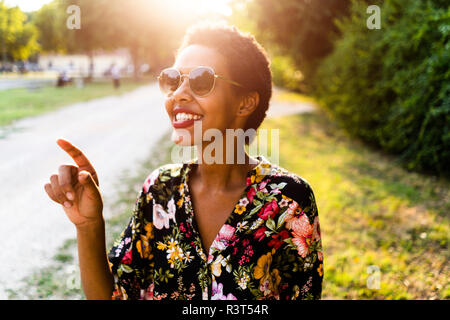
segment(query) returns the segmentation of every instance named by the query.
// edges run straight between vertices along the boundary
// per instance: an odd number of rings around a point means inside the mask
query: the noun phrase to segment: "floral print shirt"
[[[207,252],[203,248],[195,218],[189,187],[189,173],[194,165],[198,165],[196,159],[180,164],[164,165],[153,171],[145,181],[137,200],[129,224],[116,241],[108,255],[110,265],[115,281],[113,299],[202,299],[223,300],[280,299],[284,300],[307,299],[321,299],[323,272],[323,258],[318,213],[313,192],[306,180],[270,162],[264,156],[257,156],[258,163],[247,175],[247,185],[241,197]]]

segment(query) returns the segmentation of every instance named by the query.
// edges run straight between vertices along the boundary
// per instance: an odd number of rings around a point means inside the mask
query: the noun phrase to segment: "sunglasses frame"
[[[160,74],[157,78],[159,82],[162,75],[164,71],[169,70],[174,70],[178,72],[179,76],[179,81],[175,90],[167,92],[166,92],[161,88],[161,84],[159,83],[160,88],[162,92],[168,95],[172,93],[178,89],[181,85],[184,77],[188,77],[189,88],[194,95],[198,97],[205,97],[211,93],[214,89],[215,87],[216,79],[218,78],[236,86],[244,87],[243,85],[239,84],[239,83],[227,78],[216,74],[213,68],[212,67],[204,66],[198,66],[194,68],[187,74],[181,74],[181,73],[178,69],[171,67],[163,69]],[[211,70],[214,77],[214,81],[210,91],[203,95],[200,95],[196,93],[192,89],[190,81],[190,76],[191,72],[199,68],[205,68]]]

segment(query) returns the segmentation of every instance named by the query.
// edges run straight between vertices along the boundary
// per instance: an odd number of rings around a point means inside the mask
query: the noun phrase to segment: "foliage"
[[[66,20],[68,16],[65,9],[66,9],[64,1],[60,0],[56,0],[44,5],[37,11],[31,13],[31,20],[38,30],[39,35],[38,39],[42,52],[65,53],[73,48],[71,46],[71,42],[74,42],[73,33],[68,32],[66,25]]]
[[[130,0],[125,2],[121,0],[54,0],[33,14],[33,21],[39,31],[39,40],[44,51],[71,53],[83,53],[92,58],[97,50],[111,50],[119,48],[128,48],[134,65],[138,66],[143,63],[149,63],[153,69],[164,67],[173,62],[173,53],[180,43],[184,32],[187,26],[201,18],[200,15],[192,14],[186,15],[184,10],[190,6],[173,0],[162,1],[154,0]],[[65,10],[71,5],[76,5],[80,7],[81,23],[80,29],[67,29],[65,20],[70,16]]]
[[[26,60],[31,55],[38,51],[39,47],[37,41],[37,32],[34,26],[27,22],[27,16],[17,7],[8,7],[2,2],[0,2],[0,51],[1,59],[5,62],[8,60]]]
[[[302,85],[303,76],[300,70],[296,70],[291,58],[287,56],[278,55],[271,58],[271,68],[273,80],[274,84],[281,87],[291,90],[296,91],[301,91]]]
[[[332,49],[332,45],[331,36],[338,31],[334,23],[334,20],[346,14],[348,10],[349,4],[349,0],[332,0],[320,1],[298,0],[273,1],[269,0],[255,0],[253,4],[249,5],[250,17],[257,21],[257,33],[262,39],[264,44],[272,45],[275,44],[279,46],[283,54],[291,57],[296,66],[304,75],[307,82],[311,80],[315,72],[317,65],[321,59],[330,53]]]
[[[367,3],[353,1],[351,16],[336,23],[343,36],[336,40],[334,52],[324,60],[317,74],[315,91],[321,102],[351,134],[387,151],[399,155],[399,160],[403,162],[407,169],[449,175],[450,151],[450,55],[450,14],[448,4],[437,0],[417,0],[406,2],[398,0],[386,0],[381,5],[381,30],[368,30],[365,22],[368,16],[366,12]]]

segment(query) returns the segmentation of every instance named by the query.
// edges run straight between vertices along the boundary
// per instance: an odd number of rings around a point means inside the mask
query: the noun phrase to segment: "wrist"
[[[103,217],[100,218],[95,220],[84,222],[80,224],[76,225],[77,233],[80,234],[89,234],[98,233],[99,231],[104,232],[105,227],[105,223]]]

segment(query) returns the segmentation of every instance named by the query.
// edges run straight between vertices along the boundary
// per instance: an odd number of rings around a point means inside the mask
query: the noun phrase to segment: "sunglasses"
[[[167,95],[172,93],[179,88],[182,83],[182,77],[188,77],[190,90],[198,97],[204,97],[211,93],[215,86],[216,77],[217,78],[224,80],[234,85],[243,87],[241,84],[216,74],[214,70],[210,67],[204,66],[198,66],[190,71],[189,74],[181,74],[176,68],[167,68],[162,71],[158,77],[159,85],[162,92]]]

